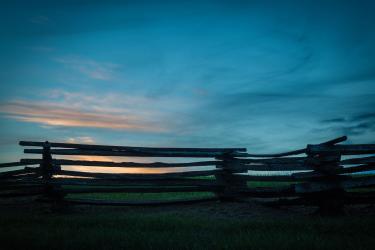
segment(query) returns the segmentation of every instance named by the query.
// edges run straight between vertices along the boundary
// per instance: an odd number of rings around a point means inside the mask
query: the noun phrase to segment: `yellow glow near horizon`
[[[186,168],[177,167],[159,168],[132,168],[118,167],[84,166],[72,165],[70,166],[62,166],[64,170],[68,170],[88,172],[114,173],[130,173],[149,174],[158,173],[179,172],[186,171]],[[119,162],[119,160],[123,161],[134,162],[145,162],[143,163],[151,162],[151,160],[140,157],[121,157],[99,156],[70,156],[69,158],[73,160],[96,161],[102,161]],[[196,167],[194,168],[188,168],[192,170],[197,169]]]

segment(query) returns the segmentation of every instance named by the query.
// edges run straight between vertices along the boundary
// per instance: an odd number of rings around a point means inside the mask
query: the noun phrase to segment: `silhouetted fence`
[[[375,192],[367,188],[375,185],[375,177],[372,173],[375,168],[375,144],[351,145],[338,144],[346,140],[346,136],[315,145],[308,145],[303,149],[277,154],[251,154],[246,152],[246,148],[159,148],[112,146],[79,144],[21,141],[20,146],[35,147],[24,149],[24,153],[41,155],[40,159],[23,159],[19,162],[0,164],[0,168],[17,167],[27,165],[37,165],[37,167],[26,167],[20,170],[0,172],[1,197],[6,197],[42,195],[43,200],[83,204],[124,205],[152,205],[170,203],[186,203],[218,199],[223,201],[230,200],[243,200],[247,198],[261,198],[260,201],[273,206],[308,205],[318,206],[324,211],[340,210],[344,204],[375,203]],[[213,198],[186,199],[169,201],[165,200],[135,202],[137,201],[110,201],[87,199],[75,199],[67,197],[68,194],[87,193],[106,193],[108,192],[141,193],[184,192],[212,192],[216,194]],[[161,162],[146,163],[134,162],[93,161],[52,158],[61,155],[131,157],[209,158],[204,161],[167,163]],[[93,166],[123,168],[170,168],[173,172],[148,174],[120,173],[100,173],[64,170],[63,166]],[[198,167],[212,167],[202,171]],[[269,171],[278,171],[274,176]],[[259,175],[260,171],[267,174]]]

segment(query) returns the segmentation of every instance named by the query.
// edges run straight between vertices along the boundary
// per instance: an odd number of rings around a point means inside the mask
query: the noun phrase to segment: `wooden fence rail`
[[[126,205],[158,205],[172,203],[188,203],[218,199],[223,201],[230,200],[241,200],[255,197],[270,205],[318,205],[322,211],[338,211],[344,204],[363,203],[373,203],[375,199],[375,192],[356,192],[357,188],[370,188],[375,186],[375,177],[372,173],[375,169],[375,144],[339,145],[348,138],[344,136],[315,145],[308,145],[304,148],[276,154],[255,154],[247,153],[245,148],[162,148],[96,145],[48,142],[20,141],[20,145],[25,146],[24,153],[41,155],[39,159],[24,158],[17,162],[0,164],[0,169],[10,168],[10,170],[0,172],[0,198],[24,196],[43,196],[42,200],[69,202],[75,204]],[[111,192],[134,193],[193,192],[211,192],[215,194],[213,198],[148,201],[103,201],[71,198],[68,194],[87,193],[107,193]],[[144,163],[130,161],[126,162],[94,161],[71,159],[55,159],[54,155],[80,155],[132,157],[204,158],[208,160],[175,163],[155,162]],[[88,172],[67,170],[63,166],[108,167],[121,169],[134,168],[142,168],[154,169],[154,173],[126,173]],[[268,183],[268,187],[257,187],[260,182]],[[170,169],[169,173],[158,171],[160,169]]]

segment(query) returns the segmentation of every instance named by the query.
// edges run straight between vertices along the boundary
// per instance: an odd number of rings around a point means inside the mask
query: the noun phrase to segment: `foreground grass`
[[[231,218],[216,219],[200,215],[183,215],[171,212],[167,213],[144,214],[140,209],[129,210],[106,212],[100,210],[78,211],[72,214],[58,214],[42,213],[38,211],[23,213],[11,211],[1,213],[0,220],[0,237],[2,249],[145,249],[302,249],[373,249],[375,242],[375,218],[350,217],[332,218],[309,217],[283,218],[276,219],[268,218],[239,219]]]
[[[71,198],[76,198],[83,199],[85,198],[90,199],[113,200],[132,200],[136,201],[153,200],[170,200],[185,199],[202,198],[206,198],[215,197],[215,194],[211,192],[187,192],[183,193],[179,192],[168,192],[164,193],[98,193],[76,194],[70,194],[66,197]]]
[[[69,194],[68,197],[71,198],[85,198],[92,199],[115,200],[141,200],[139,201],[148,200],[174,200],[179,199],[202,198],[207,198],[216,196],[213,192],[168,192],[166,193],[98,193],[76,194]],[[247,183],[250,188],[258,187],[282,187],[290,185],[292,183],[284,182],[252,182]],[[74,186],[68,186],[68,188],[73,189],[76,187]],[[206,177],[207,180],[211,177]]]
[[[67,198],[76,198],[83,199],[85,198],[90,199],[113,200],[135,200],[139,201],[150,200],[172,200],[183,199],[208,198],[216,196],[213,192],[167,192],[165,193],[97,193],[75,194],[69,194]],[[249,187],[281,187],[290,185],[292,183],[284,182],[252,182],[247,183]],[[72,189],[77,188],[74,186],[66,186],[67,188]],[[207,177],[204,179],[209,179],[214,177]]]
[[[64,214],[50,213],[37,208],[25,211],[0,208],[0,249],[6,249],[107,249],[270,249],[274,250],[289,249],[373,249],[375,242],[375,217],[347,216],[332,218],[305,216],[283,216],[278,218],[269,216],[257,217],[235,218],[222,216],[217,217],[197,212],[184,213],[179,211],[179,206],[156,209],[150,207],[147,211],[137,207],[131,208],[104,209],[91,207],[79,207],[74,210]],[[73,194],[68,197],[116,200],[150,200],[157,199],[166,200],[184,198],[192,198],[209,197],[214,194],[207,192],[192,192],[190,193],[160,193],[156,194],[124,193]],[[268,186],[275,186],[285,185],[284,183],[268,183]],[[263,183],[251,182],[252,186],[259,186]]]

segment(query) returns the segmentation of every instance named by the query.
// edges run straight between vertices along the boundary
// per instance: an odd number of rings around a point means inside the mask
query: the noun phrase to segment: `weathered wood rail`
[[[346,204],[361,203],[375,203],[375,193],[368,188],[375,186],[375,177],[372,173],[375,169],[375,144],[348,145],[338,144],[348,139],[345,136],[319,144],[306,146],[306,148],[277,154],[249,154],[245,148],[164,148],[134,147],[43,142],[20,141],[20,146],[33,147],[24,149],[24,153],[41,155],[40,159],[22,159],[18,162],[0,164],[0,168],[12,169],[0,172],[0,197],[37,196],[45,200],[78,204],[127,205],[148,205],[186,203],[217,199],[222,201],[233,200],[245,200],[249,198],[259,198],[266,204],[277,206],[288,205],[312,205],[320,207],[321,211],[336,211]],[[216,197],[201,199],[187,199],[168,201],[110,201],[70,198],[68,194],[87,193],[107,193],[110,192],[141,193],[176,192],[213,192]],[[133,162],[92,161],[68,159],[54,159],[60,155],[85,155],[121,157],[208,158],[204,161],[167,163],[161,162],[145,163]],[[63,166],[75,166],[123,168],[149,168],[154,169],[169,168],[173,171],[166,173],[141,174],[127,173],[103,173],[66,170]],[[270,183],[267,187],[256,187],[261,182]],[[255,170],[266,173],[266,175],[253,174]],[[272,176],[269,171],[278,171]],[[211,168],[202,170],[200,167]],[[358,188],[363,188],[359,193]],[[27,165],[22,169],[18,168]]]

